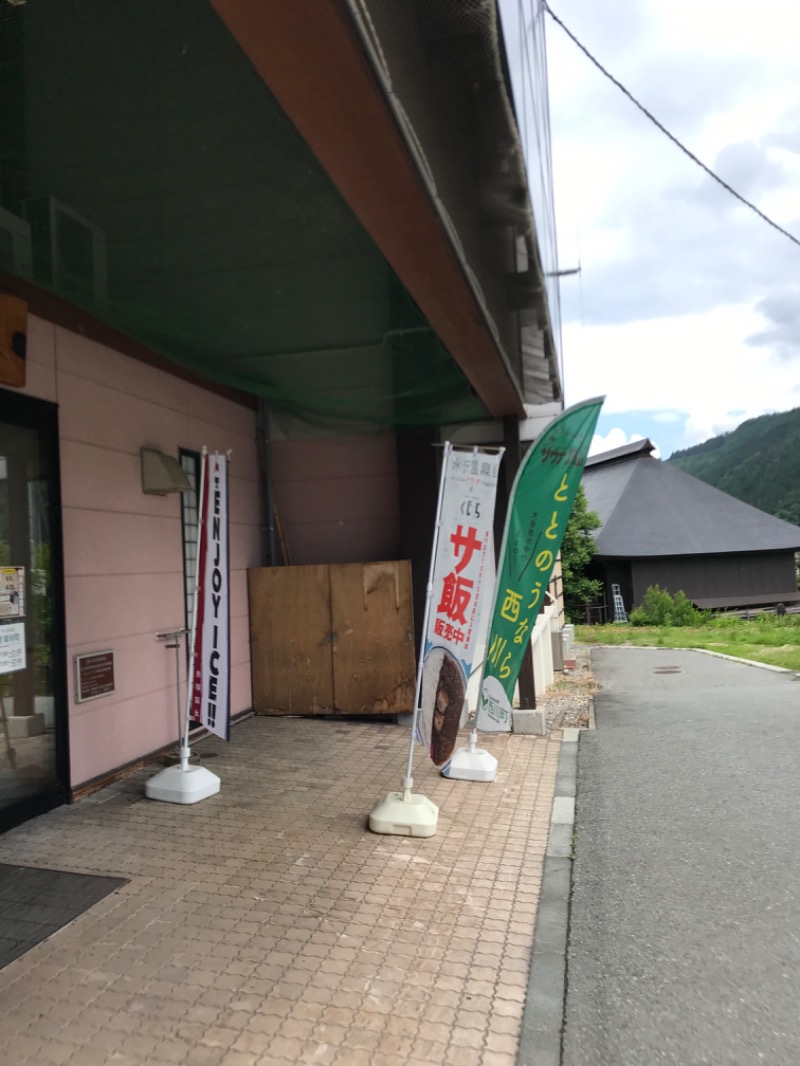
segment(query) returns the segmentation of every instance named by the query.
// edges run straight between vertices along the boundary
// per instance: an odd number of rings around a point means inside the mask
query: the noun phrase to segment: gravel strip
[[[537,694],[537,708],[545,711],[548,731],[567,727],[584,728],[595,728],[594,711],[594,695],[598,687],[591,670],[590,651],[589,646],[573,645],[575,656],[575,668],[557,675],[553,684],[541,695]]]

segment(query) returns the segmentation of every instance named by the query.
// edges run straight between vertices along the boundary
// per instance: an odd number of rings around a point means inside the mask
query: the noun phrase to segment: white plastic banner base
[[[484,749],[463,747],[456,750],[444,775],[450,779],[490,782],[495,779],[498,764],[497,759]]]
[[[405,778],[403,792],[389,792],[385,798],[376,805],[369,818],[369,828],[374,833],[388,835],[400,835],[416,837],[432,837],[437,831],[439,808],[424,795],[411,793],[413,781]]]
[[[176,765],[162,770],[145,784],[145,795],[150,799],[183,804],[193,804],[218,793],[220,789],[220,778],[202,766],[194,766],[184,769]]]
[[[443,776],[459,780],[490,782],[494,780],[498,764],[497,759],[487,751],[477,747],[478,731],[473,730],[470,737],[468,746],[462,747],[455,751],[450,761],[442,770]]]

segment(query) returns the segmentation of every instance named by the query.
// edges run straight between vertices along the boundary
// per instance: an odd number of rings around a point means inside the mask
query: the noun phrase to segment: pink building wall
[[[174,655],[154,639],[155,632],[184,625],[182,540],[179,493],[161,497],[142,493],[139,448],[150,445],[177,458],[178,449],[232,451],[230,471],[231,571],[231,685],[233,714],[252,706],[246,569],[260,564],[260,493],[255,411],[34,316],[29,321],[26,394],[59,404],[65,585],[71,784],[74,788],[176,740],[177,732]],[[73,656],[108,649],[115,651],[115,693],[89,702],[74,702]]]
[[[275,499],[284,531],[292,565],[384,561],[398,558],[400,519],[396,441],[394,432],[286,440],[274,440],[272,447],[272,474]]]

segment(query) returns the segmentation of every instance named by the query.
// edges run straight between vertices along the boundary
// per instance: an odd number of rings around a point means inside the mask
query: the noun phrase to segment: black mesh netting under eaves
[[[410,297],[206,0],[37,0],[20,6],[0,3],[0,269],[30,280],[80,306],[155,351],[210,378],[266,398],[274,406],[311,419],[393,425],[442,423],[484,417],[486,412]]]

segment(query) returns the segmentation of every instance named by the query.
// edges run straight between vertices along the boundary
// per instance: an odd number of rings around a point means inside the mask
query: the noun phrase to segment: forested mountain
[[[762,416],[744,422],[734,431],[713,438],[699,445],[673,453],[668,462],[689,474],[739,499],[775,516],[800,525],[800,407],[790,411]]]

